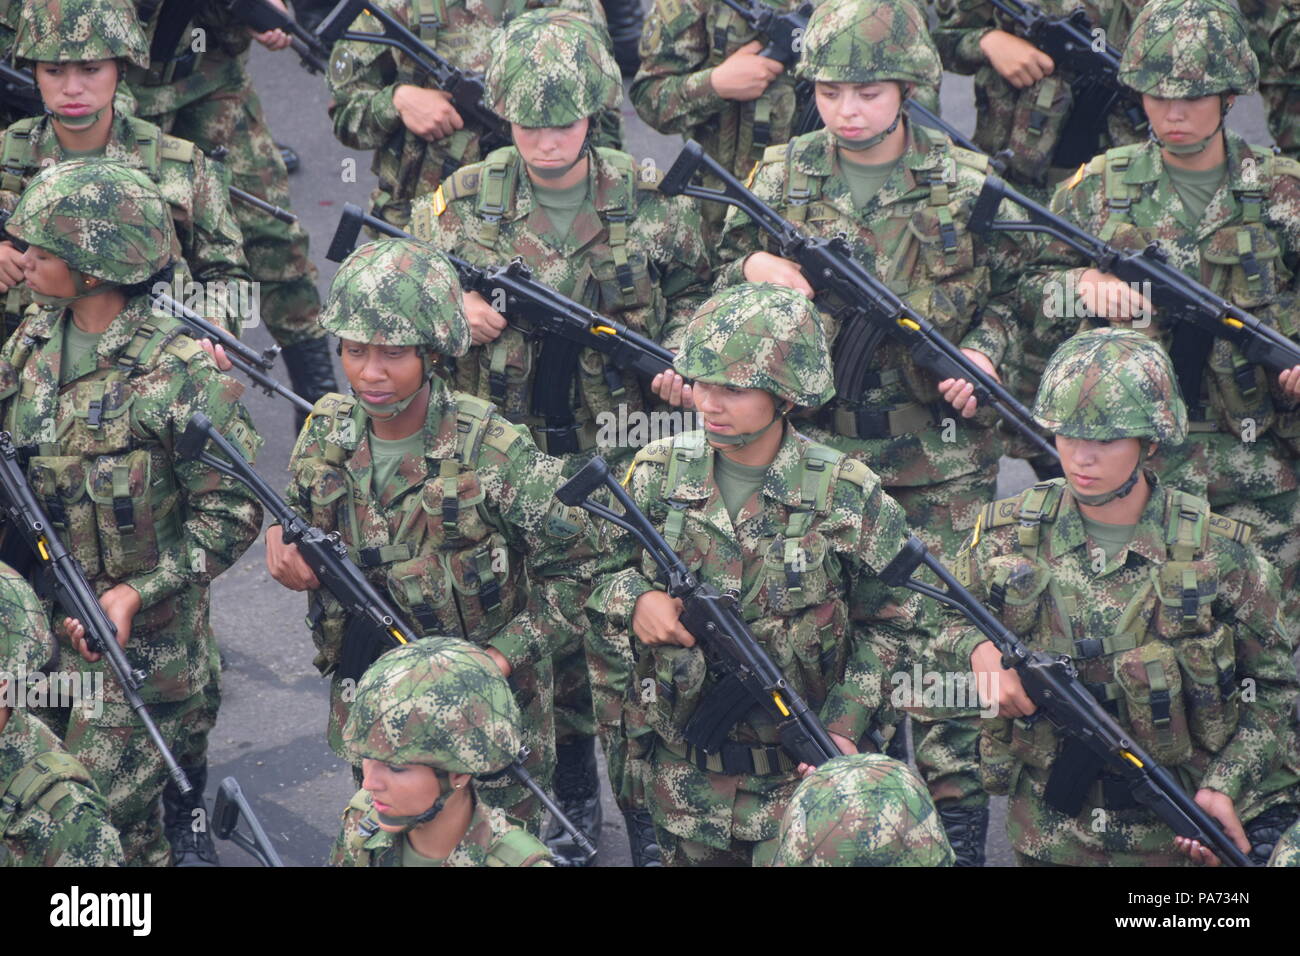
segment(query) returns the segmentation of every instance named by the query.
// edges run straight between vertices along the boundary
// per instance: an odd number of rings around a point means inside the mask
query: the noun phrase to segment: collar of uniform
[[[592,198],[598,213],[617,207],[617,189],[620,185],[621,175],[617,168],[603,158],[594,146],[588,149],[588,169],[587,173],[588,196]],[[514,173],[516,184],[513,210],[508,210],[503,218],[512,221],[526,218],[536,206],[533,186],[522,158],[515,147],[510,147],[514,155],[515,167]]]
[[[783,425],[784,434],[776,455],[767,472],[763,487],[763,494],[789,507],[797,507],[801,501],[801,463],[805,447],[810,443],[786,421]],[[689,459],[678,471],[676,486],[665,489],[663,497],[683,501],[709,499],[719,492],[713,477],[714,455],[718,453],[705,439],[705,432],[700,431],[686,434],[681,440],[690,441],[692,435],[698,435],[702,448],[702,453]]]
[[[943,181],[950,183],[955,182],[954,162],[944,140],[921,125],[912,123],[904,117],[903,122],[908,136],[905,149],[897,165],[875,198],[876,202],[882,205],[913,197],[914,192],[927,186],[935,170],[943,169]],[[824,178],[831,176],[838,163],[836,143],[831,133],[823,128],[818,134],[796,140],[791,161],[793,167],[806,175]]]
[[[131,134],[126,116],[115,109],[104,153],[104,157],[137,166],[141,165],[142,158]],[[64,153],[53,126],[53,117],[46,113],[33,125],[29,138],[33,160],[53,159],[56,163],[64,160]]]
[[[101,336],[96,347],[96,354],[102,358],[111,358],[129,343],[137,328],[154,316],[149,296],[137,296],[128,300],[124,308],[113,320]],[[43,308],[31,317],[23,331],[33,339],[61,342],[66,321],[72,321],[70,309]]]
[[[498,823],[493,812],[482,804],[476,794],[470,793],[474,803],[471,816],[466,832],[448,858],[449,863],[455,856],[464,858],[455,862],[462,864],[467,860],[469,865],[478,866],[486,865],[488,854],[498,835],[498,831],[505,829],[504,821]]]
[[[1166,493],[1150,469],[1143,471],[1151,488],[1150,497],[1136,524],[1134,534],[1127,547],[1128,551],[1135,553],[1151,564],[1163,564],[1167,559],[1167,550],[1164,540]],[[1060,555],[1086,545],[1087,540],[1077,502],[1066,483],[1056,520],[1052,524],[1051,555]]]
[[[435,376],[431,381],[430,393],[423,432],[425,441],[424,458],[434,460],[455,457],[457,436],[456,407],[454,399],[442,380]],[[357,488],[370,489],[369,473],[374,463],[369,440],[369,418],[363,414],[359,437],[355,448],[345,461],[345,467]]]
[[[1121,177],[1124,184],[1139,185],[1158,181],[1166,172],[1160,145],[1149,139],[1132,151],[1131,161]],[[1231,130],[1226,130],[1225,140],[1229,183],[1232,189],[1245,189],[1254,188],[1246,182],[1242,165],[1244,159],[1252,155],[1249,145],[1242,137]]]

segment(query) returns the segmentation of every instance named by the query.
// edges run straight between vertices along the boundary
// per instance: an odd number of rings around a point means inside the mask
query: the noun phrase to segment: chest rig
[[[720,3],[710,5],[706,18],[712,40],[705,68],[710,69],[717,67],[736,49],[759,36],[736,12],[726,5]],[[755,100],[739,104],[743,124],[747,119],[752,125],[750,159],[758,159],[772,141],[772,118],[773,94],[771,86]]]
[[[0,836],[6,834],[11,826],[25,814],[38,808],[57,820],[63,808],[80,799],[76,784],[93,789],[94,785],[87,771],[75,757],[63,751],[51,751],[39,755],[16,772],[0,797]]]

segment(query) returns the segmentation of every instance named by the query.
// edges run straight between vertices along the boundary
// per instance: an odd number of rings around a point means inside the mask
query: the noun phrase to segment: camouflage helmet
[[[1250,94],[1258,88],[1259,64],[1249,42],[1246,24],[1235,4],[1222,0],[1156,0],[1144,6],[1135,19],[1120,63],[1119,80],[1135,91],[1166,99],[1189,99],[1224,93]]]
[[[18,202],[6,226],[9,235],[54,254],[80,273],[121,285],[144,282],[170,263],[175,238],[170,207],[145,173],[112,160],[99,158],[71,160],[49,166],[32,179]]]
[[[1042,375],[1033,412],[1035,421],[1048,431],[1071,438],[1100,441],[1132,437],[1149,438],[1170,446],[1181,445],[1188,431],[1187,414],[1168,355],[1160,345],[1142,333],[1128,329],[1109,327],[1086,331],[1067,340],[1055,351]]]
[[[859,754],[838,757],[824,764],[798,785],[782,821],[773,866],[952,866],[956,858],[925,785],[906,764],[881,754]]]
[[[393,764],[423,764],[450,773],[487,774],[501,770],[514,761],[523,743],[520,734],[521,715],[506,679],[484,650],[459,638],[437,637],[420,640],[385,653],[368,669],[360,681],[343,732],[343,745],[352,760],[374,759]]]
[[[844,0],[823,3],[814,10],[804,34],[797,75],[805,79],[831,82],[868,83],[892,80],[938,89],[943,74],[939,56],[931,38],[925,15],[912,0]]]
[[[714,295],[697,310],[687,328],[673,367],[683,376],[703,383],[760,389],[795,405],[817,407],[830,400],[834,393],[828,345],[817,308],[801,294],[781,285],[742,283]]]
[[[123,59],[146,70],[149,65],[148,46],[132,5],[126,0],[23,0],[13,53],[18,60],[30,62],[84,62],[106,59]]]
[[[471,344],[470,329],[463,310],[461,286],[456,272],[443,255],[429,245],[407,238],[382,238],[358,247],[343,263],[334,277],[318,321],[325,330],[348,341],[391,346],[425,346],[445,356],[458,357],[465,355]]]
[[[46,616],[38,598],[26,580],[7,564],[0,563],[0,681],[16,677],[20,674],[39,671],[48,665],[55,653],[54,639],[46,623]]]
[[[509,121],[528,128],[563,127],[607,109],[617,109],[622,101],[621,73],[609,49],[607,37],[602,28],[572,11],[550,8],[525,11],[494,35],[485,81],[495,111]]]

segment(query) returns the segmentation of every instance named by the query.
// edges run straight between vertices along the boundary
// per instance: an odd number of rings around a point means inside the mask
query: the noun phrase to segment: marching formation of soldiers
[[[283,589],[304,592],[317,669],[330,681],[326,740],[356,779],[329,863],[356,866],[589,866],[601,823],[601,754],[637,866],[983,866],[992,794],[1008,798],[1007,838],[1020,866],[1300,864],[1300,143],[1300,3],[1242,0],[1043,0],[820,0],[656,0],[643,16],[639,0],[303,0],[49,0],[0,0],[0,37],[7,46],[0,137],[0,290],[5,296],[0,392],[0,861],[20,865],[217,865],[204,795],[223,679],[209,587],[265,531],[267,571]],[[304,231],[290,213],[285,149],[273,142],[246,67],[252,40],[327,67],[333,133],[346,147],[374,151],[370,236],[347,255],[321,303]],[[242,400],[241,287],[251,284],[286,365],[300,430],[282,490],[248,477],[263,439]],[[698,183],[622,151],[624,79],[644,123],[698,142]],[[75,667],[100,680],[96,700],[28,707],[18,686]],[[935,116],[943,71],[975,75],[975,134],[970,141]],[[1262,93],[1276,149],[1252,145],[1223,124],[1237,97]],[[1089,37],[1097,68],[1027,38],[1030,13]],[[1008,499],[995,491],[1002,456],[1025,458],[1039,480]],[[947,590],[898,570],[909,556],[930,568]]]

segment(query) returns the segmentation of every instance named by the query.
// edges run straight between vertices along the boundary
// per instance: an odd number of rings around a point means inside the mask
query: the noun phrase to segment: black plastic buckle
[[[1083,638],[1075,641],[1076,652],[1075,657],[1081,659],[1089,659],[1100,657],[1104,652],[1104,648],[1103,641],[1098,638]]]
[[[134,518],[134,509],[132,500],[128,498],[113,497],[113,510],[116,524],[119,531],[126,533],[133,533],[135,529]]]
[[[578,425],[570,425],[538,428],[538,432],[545,436],[545,453],[553,457],[580,452],[581,448]]]

